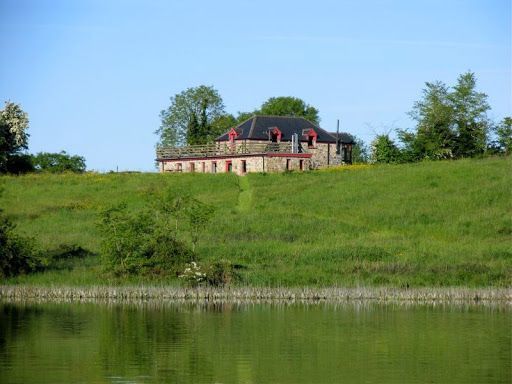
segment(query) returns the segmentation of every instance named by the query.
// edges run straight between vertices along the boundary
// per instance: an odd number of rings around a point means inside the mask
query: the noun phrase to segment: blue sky
[[[352,133],[369,142],[375,134],[414,126],[406,114],[420,97],[425,81],[440,80],[452,85],[460,74],[468,70],[476,72],[478,89],[488,94],[492,109],[489,115],[495,121],[512,114],[512,13],[510,0],[376,1],[266,1],[158,1],[82,0],[49,1],[0,0],[0,101],[10,100],[21,104],[31,119],[29,152],[65,150],[86,157],[88,168],[101,171],[116,170],[154,170],[154,151],[160,111],[169,105],[169,97],[187,88],[202,84],[214,86],[221,93],[228,113],[252,110],[271,96],[296,96],[319,108],[322,128],[335,131],[336,119],[341,119],[342,130]]]

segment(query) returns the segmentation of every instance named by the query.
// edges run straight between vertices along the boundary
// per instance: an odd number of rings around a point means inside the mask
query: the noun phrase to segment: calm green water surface
[[[345,383],[512,383],[511,307],[425,305],[409,306],[393,304],[381,305],[369,303],[329,304],[164,304],[152,302],[136,304],[0,304],[0,383]]]

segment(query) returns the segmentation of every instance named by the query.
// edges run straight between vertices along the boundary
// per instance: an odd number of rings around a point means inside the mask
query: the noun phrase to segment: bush
[[[74,156],[67,154],[64,150],[59,153],[53,153],[41,152],[32,156],[32,163],[35,170],[43,172],[58,173],[66,172],[83,173],[86,169],[85,158],[77,155]]]
[[[178,277],[183,279],[190,285],[195,287],[206,281],[206,273],[201,266],[196,263],[197,262],[192,261],[186,265],[185,270]]]
[[[206,271],[206,281],[208,285],[215,286],[225,286],[230,285],[239,281],[241,277],[236,270],[237,266],[233,265],[230,261],[224,260],[216,261],[209,265]]]
[[[30,155],[24,154],[17,154],[6,157],[5,172],[12,174],[23,174],[35,171],[32,163],[32,159]]]
[[[390,139],[389,135],[379,135],[371,142],[371,154],[370,158],[372,163],[397,163],[401,161],[401,153],[399,149],[396,145],[393,140]]]
[[[101,214],[100,226],[104,235],[103,244],[103,258],[106,269],[111,271],[118,275],[127,274],[166,274],[178,271],[179,267],[191,260],[192,253],[186,245],[175,237],[175,232],[170,229],[163,220],[158,220],[155,212],[147,210],[135,213],[128,212],[125,204],[120,205],[106,210]]]
[[[44,265],[43,261],[32,240],[18,235],[14,232],[15,226],[8,218],[3,216],[0,211],[0,274],[4,277],[11,277],[21,274],[25,274],[42,269]]]
[[[208,265],[202,266],[193,261],[187,264],[186,267],[179,277],[183,279],[190,285],[194,287],[205,283],[208,285],[218,287],[228,286],[241,280],[240,274],[235,270],[242,266],[234,265],[229,261],[225,260],[218,260],[220,261],[215,261]]]

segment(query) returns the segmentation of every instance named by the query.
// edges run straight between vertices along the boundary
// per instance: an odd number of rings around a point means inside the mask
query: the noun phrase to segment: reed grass
[[[512,304],[512,289],[476,288],[462,288],[458,287],[444,288],[413,288],[405,289],[386,287],[371,287],[349,288],[334,287],[324,288],[306,287],[302,288],[240,287],[221,288],[205,287],[186,288],[180,287],[134,286],[109,287],[105,286],[77,287],[48,287],[22,285],[18,286],[0,286],[0,300],[23,300],[30,299],[55,300],[64,299],[73,301],[90,299],[111,300],[180,300],[203,301],[244,301],[259,300],[282,301],[347,301],[358,300],[387,301],[430,302],[478,302],[497,301]]]

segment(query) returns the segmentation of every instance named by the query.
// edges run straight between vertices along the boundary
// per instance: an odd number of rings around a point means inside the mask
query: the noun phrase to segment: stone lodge
[[[239,175],[243,175],[249,172],[268,172],[301,171],[339,164],[350,164],[352,160],[352,152],[353,138],[347,133],[330,133],[302,117],[263,116],[259,115],[252,117],[220,136],[212,144],[177,147],[157,147],[157,160],[160,172],[199,172],[206,173],[234,172]]]

